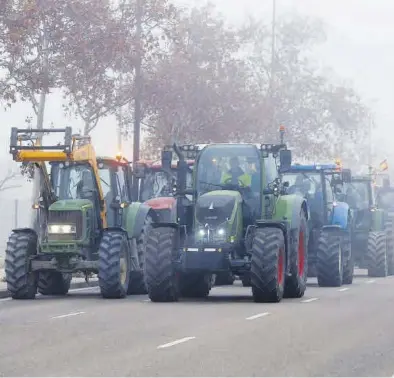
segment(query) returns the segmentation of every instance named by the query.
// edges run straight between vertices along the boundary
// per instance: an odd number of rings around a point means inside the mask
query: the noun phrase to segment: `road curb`
[[[87,284],[85,281],[81,282],[77,282],[71,283],[70,289],[86,288],[91,287],[97,287],[98,285],[98,280],[92,280]],[[10,297],[10,294],[7,289],[0,289],[0,299],[6,298]]]

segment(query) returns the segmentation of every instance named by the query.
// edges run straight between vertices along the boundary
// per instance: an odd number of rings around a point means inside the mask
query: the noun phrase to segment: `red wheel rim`
[[[305,265],[305,247],[304,232],[302,231],[300,231],[299,236],[298,255],[298,275],[303,277]]]
[[[284,249],[282,248],[279,249],[278,264],[278,281],[279,285],[282,285],[284,280]]]

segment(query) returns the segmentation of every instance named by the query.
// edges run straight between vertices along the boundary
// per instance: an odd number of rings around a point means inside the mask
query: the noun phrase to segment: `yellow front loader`
[[[16,162],[35,165],[35,174],[40,174],[40,194],[32,208],[38,209],[39,227],[13,230],[7,245],[5,270],[8,289],[15,299],[34,299],[37,291],[45,295],[65,295],[69,290],[72,272],[83,272],[87,277],[92,273],[98,274],[101,293],[105,298],[121,298],[129,294],[141,294],[146,292],[143,276],[143,256],[145,245],[145,237],[154,215],[153,211],[146,205],[131,201],[131,171],[129,162],[123,158],[97,157],[89,136],[72,135],[71,127],[63,129],[12,129],[11,135],[10,152]],[[49,133],[64,133],[64,142],[52,145],[44,145],[40,142],[43,135]]]

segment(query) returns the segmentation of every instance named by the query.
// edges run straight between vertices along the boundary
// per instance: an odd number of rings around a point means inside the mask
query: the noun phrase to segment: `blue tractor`
[[[309,218],[308,271],[308,277],[317,276],[319,286],[326,287],[338,287],[344,284],[351,284],[353,280],[354,266],[351,248],[351,213],[348,203],[336,201],[336,191],[346,182],[350,181],[351,175],[350,170],[343,170],[335,164],[315,165],[300,165],[296,164],[284,174],[283,180],[286,184],[288,194],[298,193],[304,196],[307,200],[310,214]]]

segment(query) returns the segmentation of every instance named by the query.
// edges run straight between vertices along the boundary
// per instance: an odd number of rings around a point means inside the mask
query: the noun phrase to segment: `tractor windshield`
[[[394,190],[390,189],[392,190],[384,191],[382,191],[378,194],[377,199],[377,203],[379,207],[388,210],[393,210],[394,208]]]
[[[164,197],[168,197],[173,196],[172,185],[172,181],[176,182],[176,170],[174,169],[172,170],[173,178],[169,178],[168,174],[160,170],[155,170],[151,169],[153,170],[149,170],[144,179],[142,180],[140,190],[141,195],[140,197],[140,201],[143,202],[153,198]],[[188,171],[187,178],[187,188],[192,188],[192,173]]]
[[[201,151],[196,168],[196,189],[198,195],[215,190],[240,190],[245,187],[250,188],[255,195],[259,196],[261,187],[260,182],[261,179],[260,154],[258,150],[254,145],[244,144],[214,144],[206,147]]]
[[[345,193],[346,197],[346,201],[351,208],[363,210],[365,209],[369,209],[371,202],[370,186],[370,182],[365,180],[366,181],[353,181],[350,183],[346,184]]]
[[[87,164],[74,164],[66,165],[62,163],[52,166],[52,181],[55,193],[59,200],[72,199],[91,199],[93,193],[97,190],[91,166]]]
[[[318,172],[291,172],[283,174],[283,182],[288,182],[289,186],[288,193],[293,194],[298,193],[307,198],[311,198],[315,196],[320,191],[322,187],[321,174]]]

